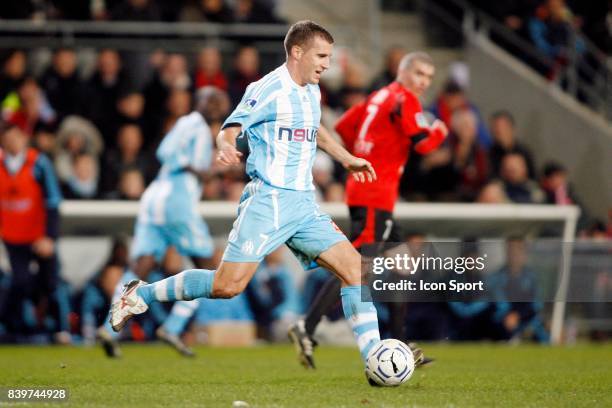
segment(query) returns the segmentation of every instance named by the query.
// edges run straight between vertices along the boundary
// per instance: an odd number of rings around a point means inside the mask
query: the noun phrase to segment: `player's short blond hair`
[[[434,66],[434,61],[428,53],[420,51],[416,51],[407,54],[401,59],[398,68],[398,72],[400,72],[409,68],[410,68],[414,61],[418,61],[422,62],[428,65]]]

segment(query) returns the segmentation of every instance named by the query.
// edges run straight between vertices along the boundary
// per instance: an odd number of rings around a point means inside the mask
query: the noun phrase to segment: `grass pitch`
[[[122,360],[107,360],[99,348],[53,347],[0,347],[0,387],[66,387],[70,393],[69,406],[148,407],[230,407],[235,400],[245,401],[252,407],[472,407],[495,406],[573,407],[582,406],[597,407],[612,406],[612,345],[581,345],[573,347],[503,346],[480,344],[466,345],[425,345],[426,353],[438,359],[432,366],[417,370],[409,382],[397,388],[372,388],[366,383],[357,349],[322,346],[316,352],[317,371],[306,371],[297,364],[293,348],[289,346],[265,346],[247,349],[221,349],[197,348],[198,358],[191,360],[182,358],[164,345],[125,345]]]

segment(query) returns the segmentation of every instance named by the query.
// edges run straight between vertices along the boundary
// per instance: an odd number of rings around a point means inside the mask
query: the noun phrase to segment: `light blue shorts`
[[[246,186],[241,198],[237,217],[228,238],[228,243],[223,258],[226,262],[259,262],[268,254],[285,243],[306,267],[322,253],[337,243],[347,239],[327,214],[320,213],[313,192],[290,190],[273,187],[258,179],[254,179]]]
[[[214,250],[214,244],[206,224],[200,217],[195,217],[189,222],[184,222],[162,225],[136,222],[134,240],[132,245],[131,258],[136,259],[142,256],[154,256],[157,262],[161,262],[169,246],[174,246],[182,256],[205,258],[210,258]]]

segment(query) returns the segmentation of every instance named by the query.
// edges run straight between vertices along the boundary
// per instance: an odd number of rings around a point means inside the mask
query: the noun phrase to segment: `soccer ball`
[[[398,386],[405,382],[412,376],[415,367],[413,354],[409,347],[404,343],[395,339],[385,339],[371,349],[369,353],[366,362],[366,376],[377,384],[383,386]]]

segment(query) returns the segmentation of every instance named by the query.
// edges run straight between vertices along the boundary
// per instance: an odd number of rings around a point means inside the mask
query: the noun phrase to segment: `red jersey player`
[[[350,210],[351,224],[350,238],[356,248],[375,242],[397,242],[403,240],[394,224],[392,215],[404,166],[407,161],[411,145],[416,136],[420,136],[414,147],[417,153],[426,154],[437,148],[445,139],[448,131],[443,122],[437,120],[430,126],[425,117],[418,99],[430,86],[435,70],[431,57],[422,51],[405,55],[399,65],[396,81],[374,92],[363,102],[351,108],[340,118],[335,128],[342,138],[346,147],[353,155],[367,159],[377,171],[377,180],[365,185],[350,177],[346,184],[346,199]],[[299,321],[290,329],[289,334],[299,353],[300,360],[304,366],[314,368],[312,353],[315,343],[312,336],[321,317],[337,302],[340,283],[333,275],[324,286],[311,306],[305,319]],[[424,360],[421,350],[415,350],[415,361],[422,364]]]

